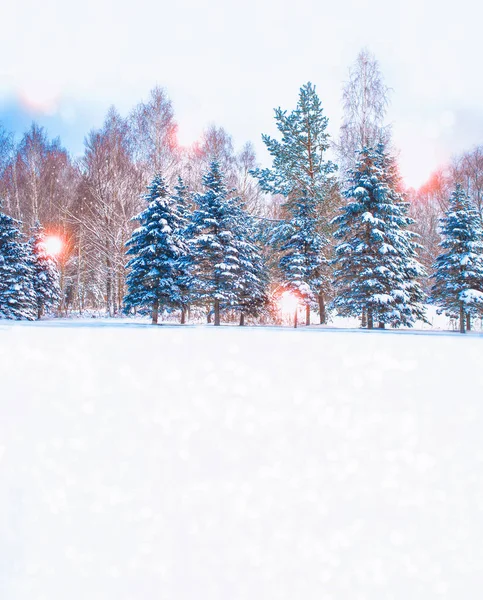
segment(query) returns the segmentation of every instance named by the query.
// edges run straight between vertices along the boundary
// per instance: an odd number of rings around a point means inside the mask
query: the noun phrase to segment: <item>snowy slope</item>
[[[140,323],[94,321],[25,324],[0,322],[0,599],[5,600],[233,600],[480,599],[483,586],[483,374],[483,339],[480,334],[408,333],[267,328],[151,327]]]

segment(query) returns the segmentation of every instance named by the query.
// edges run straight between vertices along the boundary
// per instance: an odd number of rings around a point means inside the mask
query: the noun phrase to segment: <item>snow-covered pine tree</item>
[[[176,206],[179,217],[179,229],[175,232],[178,237],[184,241],[187,247],[189,246],[188,231],[188,227],[191,221],[192,214],[189,204],[189,191],[182,178],[178,176],[177,182],[174,188],[174,193],[172,199]],[[181,324],[185,324],[186,320],[186,315],[189,309],[190,299],[190,289],[191,283],[190,272],[191,258],[186,251],[180,257],[177,264],[178,271],[177,278],[179,292],[180,296],[181,318]]]
[[[33,228],[33,234],[30,243],[33,267],[33,286],[36,299],[37,311],[37,318],[40,319],[45,313],[45,311],[50,309],[59,303],[61,294],[59,282],[59,273],[55,259],[48,253],[45,243],[45,233],[43,228],[38,221]]]
[[[435,265],[434,284],[432,291],[433,301],[440,306],[441,311],[453,318],[459,318],[460,332],[465,334],[465,326],[468,331],[471,327],[471,317],[483,314],[483,233],[478,213],[460,184],[457,184],[449,200],[449,205],[445,215],[441,220],[441,230],[442,240],[440,245],[445,251],[437,257]]]
[[[306,324],[310,325],[310,306],[318,299],[320,319],[321,324],[325,322],[325,294],[329,288],[328,261],[324,255],[324,249],[327,245],[327,239],[321,232],[322,228],[320,214],[317,210],[317,200],[304,190],[297,197],[291,200],[288,220],[284,221],[276,227],[272,239],[274,246],[281,251],[279,266],[285,288],[304,301],[306,306]]]
[[[276,230],[272,239],[277,249],[281,252],[280,271],[286,287],[302,295],[307,308],[307,325],[310,318],[310,305],[316,297],[319,301],[321,322],[325,321],[324,298],[327,292],[322,274],[328,268],[324,251],[327,241],[326,234],[328,230],[328,197],[333,184],[330,175],[336,170],[336,166],[324,158],[329,145],[329,135],[326,131],[328,120],[324,115],[320,100],[313,85],[309,83],[301,88],[296,109],[289,114],[279,108],[275,110],[276,125],[282,136],[281,142],[263,134],[262,138],[273,159],[272,169],[257,169],[252,171],[264,191],[282,195],[287,199],[283,207],[287,217]]]
[[[398,208],[394,222],[399,228],[398,238],[399,242],[398,248],[402,258],[403,284],[399,305],[399,309],[404,316],[406,323],[412,325],[416,319],[427,322],[425,304],[426,295],[422,286],[422,279],[427,278],[428,274],[425,268],[419,261],[419,256],[423,246],[417,241],[420,237],[417,233],[407,228],[415,222],[409,215],[410,205],[404,198],[401,179],[396,159],[388,148],[388,143],[380,143],[377,148],[380,157],[383,176],[393,204]],[[385,325],[380,323],[380,328]]]
[[[217,161],[212,161],[209,170],[203,178],[203,183],[206,190],[204,194],[196,194],[195,199],[197,207],[194,211],[188,233],[190,237],[191,275],[191,296],[195,302],[214,307],[214,325],[220,325],[220,309],[237,306],[237,281],[240,274],[239,251],[236,241],[236,223],[238,199],[229,195],[224,182],[224,176]]]
[[[28,243],[24,241],[23,237],[20,231],[21,223],[1,211],[2,207],[0,202],[0,318],[13,319],[23,319],[34,320],[36,316],[36,300],[33,285],[33,266]]]
[[[336,246],[334,263],[337,267],[334,274],[337,293],[334,304],[340,315],[357,316],[366,311],[368,328],[373,328],[375,322],[379,322],[379,328],[389,324],[395,327],[412,325],[416,319],[424,319],[423,293],[417,279],[426,273],[417,260],[416,234],[407,229],[413,221],[407,216],[408,206],[398,191],[396,162],[387,154],[382,144],[375,149],[365,148],[360,151],[356,167],[350,172],[349,187],[344,193],[347,203],[333,222],[337,229],[334,235],[341,242]]]
[[[182,221],[176,205],[170,196],[165,181],[161,175],[156,175],[149,186],[145,198],[148,203],[147,208],[133,218],[141,224],[132,234],[126,245],[128,247],[127,254],[133,256],[126,266],[130,271],[127,276],[128,291],[124,299],[125,309],[140,308],[149,308],[152,313],[152,323],[157,324],[160,306],[172,307],[181,305],[181,296],[178,284],[179,271],[178,264],[180,257],[186,253],[187,248],[179,233],[182,228]]]
[[[237,298],[235,307],[240,314],[240,326],[244,325],[246,316],[256,317],[263,313],[269,303],[267,271],[261,248],[257,241],[256,225],[253,219],[248,215],[243,206],[239,205],[236,209],[235,245],[238,251],[239,271],[236,281],[236,292]]]

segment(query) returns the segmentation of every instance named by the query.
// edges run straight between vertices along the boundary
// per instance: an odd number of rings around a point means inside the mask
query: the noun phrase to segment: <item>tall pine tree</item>
[[[59,273],[55,259],[48,252],[46,246],[45,231],[38,221],[33,229],[33,235],[30,241],[30,245],[33,265],[33,287],[36,299],[37,313],[38,320],[44,315],[46,311],[54,307],[59,303],[61,294],[59,282]]]
[[[382,144],[375,149],[365,148],[361,151],[355,168],[350,172],[349,187],[344,193],[347,203],[333,222],[337,229],[334,235],[340,242],[335,249],[337,269],[334,274],[337,293],[334,304],[339,314],[354,316],[366,312],[368,328],[372,329],[376,320],[382,328],[387,324],[394,326],[411,326],[416,319],[424,319],[423,293],[417,279],[425,274],[417,259],[416,235],[406,228],[413,222],[407,215],[408,207],[398,190],[398,180],[395,162],[386,152]]]
[[[23,319],[34,320],[36,316],[36,299],[33,286],[33,266],[28,243],[24,241],[20,229],[21,223],[2,212],[0,203],[0,318],[13,319]]]
[[[276,229],[272,238],[275,247],[280,253],[279,267],[283,285],[303,298],[306,305],[306,323],[310,323],[310,304],[318,298],[321,322],[325,322],[325,298],[327,291],[327,261],[323,251],[327,244],[328,218],[328,201],[332,184],[330,176],[337,168],[333,163],[324,158],[329,145],[329,136],[326,130],[329,119],[324,116],[321,103],[312,84],[308,83],[301,88],[296,109],[289,114],[279,108],[275,110],[276,125],[282,136],[281,142],[263,134],[262,138],[273,159],[272,169],[256,169],[251,173],[258,178],[263,191],[283,195],[286,199],[283,209],[287,217]]]
[[[128,249],[127,254],[133,256],[126,266],[130,271],[127,277],[128,291],[124,299],[125,309],[140,308],[149,308],[152,314],[152,323],[157,324],[160,307],[180,307],[182,299],[178,283],[179,273],[179,260],[186,252],[187,248],[179,233],[182,229],[182,219],[161,175],[156,175],[148,188],[148,192],[145,198],[148,203],[147,208],[134,218],[141,225],[133,233],[127,244]]]
[[[434,302],[441,307],[441,312],[445,312],[450,317],[459,319],[460,332],[465,334],[465,329],[471,329],[471,317],[483,314],[483,233],[479,215],[461,185],[458,184],[450,197],[448,208],[445,215],[441,220],[441,227],[442,241],[440,245],[444,250],[437,258],[435,263],[434,284],[432,291]]]

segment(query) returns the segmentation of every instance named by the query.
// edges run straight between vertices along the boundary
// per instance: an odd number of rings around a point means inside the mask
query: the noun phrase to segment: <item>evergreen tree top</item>
[[[441,232],[444,237],[440,247],[450,249],[465,243],[472,244],[476,247],[481,247],[482,229],[478,213],[461,184],[458,183],[450,196],[448,209],[445,215],[441,220]]]
[[[149,202],[153,200],[158,199],[164,198],[168,196],[168,191],[167,184],[163,176],[159,173],[154,175],[154,176],[151,182],[147,187],[148,191],[144,196],[145,200]],[[137,217],[134,218],[137,219]]]
[[[290,114],[280,108],[275,109],[276,126],[283,138],[279,141],[267,135],[261,136],[273,160],[273,165],[271,169],[256,169],[251,172],[259,181],[260,185],[265,192],[278,193],[287,196],[296,190],[300,192],[305,189],[312,195],[321,194],[327,183],[327,177],[337,169],[336,165],[330,161],[325,161],[325,153],[329,146],[329,135],[326,131],[328,120],[324,114],[321,102],[316,92],[314,85],[309,82],[300,89],[297,107]]]
[[[388,153],[383,145],[379,144],[375,149],[366,146],[358,152],[359,159],[354,168],[350,170],[349,184],[343,195],[349,203],[341,210],[341,214],[335,217],[332,223],[342,228],[333,235],[340,238],[345,235],[343,226],[348,215],[361,214],[361,223],[377,225],[384,222],[401,227],[406,227],[414,222],[407,214],[409,206],[398,188],[400,184],[397,169],[394,158]],[[411,233],[413,238],[417,237],[415,233]]]
[[[163,249],[170,249],[175,254],[179,253],[184,244],[179,238],[179,233],[184,223],[183,218],[169,192],[165,179],[160,174],[156,174],[148,188],[148,192],[144,197],[149,204],[143,211],[131,220],[140,222],[140,227],[133,231],[131,238],[126,244],[128,248],[127,254],[161,253]],[[130,267],[136,259],[129,263]]]
[[[204,185],[207,189],[211,190],[217,194],[221,193],[226,192],[225,177],[221,170],[219,162],[217,160],[213,160],[210,164],[209,170],[204,174],[202,180]]]
[[[224,175],[220,168],[218,161],[212,161],[209,170],[203,177],[203,183],[205,188],[205,192],[194,196],[198,206],[194,213],[190,228],[190,235],[204,228],[219,227],[223,227],[224,222],[229,223],[235,216],[236,209],[241,207],[241,199],[236,196],[231,196],[226,188]]]
[[[188,192],[188,186],[185,185],[182,177],[178,174],[176,186],[174,184],[174,189],[175,193],[174,196],[180,204],[185,205],[187,200]]]

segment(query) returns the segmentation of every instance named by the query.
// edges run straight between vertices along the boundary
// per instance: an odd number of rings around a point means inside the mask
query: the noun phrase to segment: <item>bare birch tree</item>
[[[139,103],[132,112],[129,118],[130,133],[132,140],[133,158],[143,174],[145,184],[149,183],[155,174],[160,173],[169,181],[175,179],[177,166],[180,160],[180,150],[177,140],[177,125],[174,118],[174,114],[171,101],[162,87],[156,87],[151,90],[148,101]]]
[[[94,262],[93,267],[103,285],[103,295],[106,311],[110,316],[118,312],[124,295],[124,286],[125,244],[132,230],[131,218],[139,209],[139,198],[142,187],[142,179],[133,162],[128,125],[119,115],[115,109],[111,108],[102,129],[98,131],[92,131],[86,139],[86,151],[81,161],[82,177],[82,209],[71,215],[81,228],[87,255]]]
[[[340,129],[339,142],[335,146],[338,157],[341,177],[344,178],[346,171],[354,165],[357,160],[356,151],[366,146],[374,147],[381,141],[387,146],[390,139],[390,127],[384,124],[388,106],[390,89],[385,85],[377,60],[367,49],[362,49],[354,64],[349,71],[349,79],[344,85],[342,98],[344,111],[342,124]]]
[[[453,181],[453,185],[456,183],[460,183],[465,191],[469,196],[478,212],[483,224],[483,146],[479,145],[453,160],[451,167],[451,173]]]

